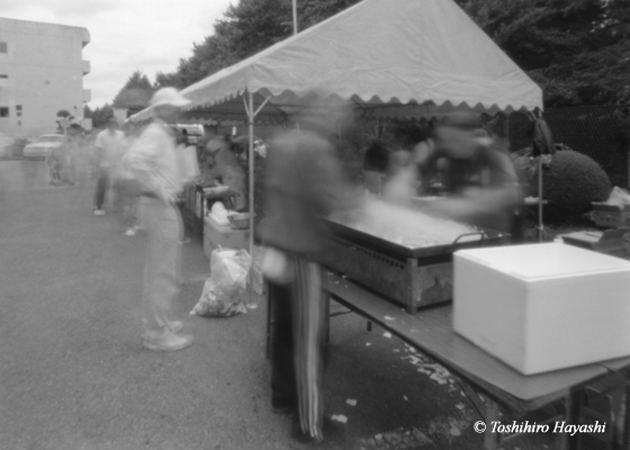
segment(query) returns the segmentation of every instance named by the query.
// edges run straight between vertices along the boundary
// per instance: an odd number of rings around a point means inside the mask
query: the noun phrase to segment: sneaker
[[[171,332],[173,333],[177,333],[183,329],[183,323],[180,321],[171,321],[168,326]]]
[[[95,209],[93,213],[96,216],[103,216],[105,215],[105,211],[101,209]]]
[[[160,335],[155,336],[147,335],[143,336],[143,344],[146,349],[157,351],[175,351],[183,349],[189,346],[193,343],[193,336],[189,335],[178,335],[169,330]]]

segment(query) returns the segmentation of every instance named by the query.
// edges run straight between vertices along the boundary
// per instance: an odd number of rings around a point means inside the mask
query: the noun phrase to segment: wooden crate
[[[593,209],[593,215],[597,226],[605,228],[616,228],[630,226],[630,206],[625,207],[603,203],[594,202],[592,203]]]

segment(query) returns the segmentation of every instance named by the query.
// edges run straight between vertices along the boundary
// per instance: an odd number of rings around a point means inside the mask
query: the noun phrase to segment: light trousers
[[[181,216],[175,205],[167,204],[156,198],[141,196],[139,201],[141,226],[147,231],[147,248],[144,275],[142,306],[142,322],[146,332],[157,334],[166,331],[169,323],[175,320],[173,305],[179,291],[181,248],[181,244],[183,229]]]

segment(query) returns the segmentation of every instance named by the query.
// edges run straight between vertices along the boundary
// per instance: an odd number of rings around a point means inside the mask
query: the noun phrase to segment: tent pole
[[[538,163],[538,234],[539,242],[543,242],[543,179],[543,172],[542,153],[538,158],[539,162]]]
[[[249,211],[250,215],[249,249],[250,254],[253,258],[254,242],[254,170],[255,166],[254,161],[254,114],[253,94],[250,92],[248,95],[248,102],[249,104],[247,109],[249,132],[249,190]]]

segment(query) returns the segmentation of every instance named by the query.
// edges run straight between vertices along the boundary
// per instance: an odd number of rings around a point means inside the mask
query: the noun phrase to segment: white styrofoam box
[[[523,374],[528,375],[630,355],[630,261],[573,246],[556,243],[550,243],[463,250],[454,253],[454,330],[477,345]]]

